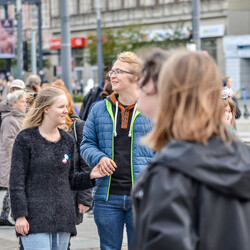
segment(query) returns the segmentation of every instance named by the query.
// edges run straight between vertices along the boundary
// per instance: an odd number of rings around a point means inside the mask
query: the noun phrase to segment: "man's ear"
[[[131,76],[133,77],[131,80],[132,83],[135,84],[139,81],[139,76],[135,74],[136,75]]]

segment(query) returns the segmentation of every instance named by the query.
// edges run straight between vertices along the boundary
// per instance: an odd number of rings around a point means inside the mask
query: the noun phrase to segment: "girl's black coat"
[[[135,218],[136,224],[133,243],[131,249],[136,250],[233,250],[250,250],[250,152],[249,147],[238,141],[234,141],[230,144],[225,144],[218,136],[209,140],[208,145],[204,145],[199,143],[172,141],[155,156],[150,165],[137,180],[133,193],[133,201],[136,214]]]
[[[76,155],[75,159],[76,171],[81,172],[89,172],[92,170],[82,158],[80,155],[80,144],[81,144],[84,125],[84,121],[79,119],[79,118],[76,114],[72,114],[70,119],[73,119],[72,130],[70,133],[74,138],[76,142]],[[80,224],[83,220],[83,214],[79,213],[78,204],[82,204],[88,207],[92,207],[92,205],[93,201],[91,196],[92,190],[93,189],[87,189],[83,191],[74,191],[75,210],[76,212],[76,225]]]
[[[90,181],[90,172],[84,172],[80,173],[74,172],[75,162],[75,142],[71,135],[60,129],[61,139],[57,142],[49,142],[40,135],[38,128],[24,129],[18,135],[13,146],[10,180],[10,195],[12,214],[15,220],[20,217],[25,216],[29,223],[30,227],[29,234],[36,233],[46,233],[68,232],[72,235],[76,235],[75,220],[75,212],[74,201],[71,189],[78,189],[83,190],[94,186],[94,181]]]

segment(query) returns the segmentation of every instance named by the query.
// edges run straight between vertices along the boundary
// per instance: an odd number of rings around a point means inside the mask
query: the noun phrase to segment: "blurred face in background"
[[[26,111],[27,104],[26,102],[26,98],[24,96],[20,96],[20,97],[17,102],[13,103],[12,106],[13,107],[19,110],[20,112],[25,113]]]

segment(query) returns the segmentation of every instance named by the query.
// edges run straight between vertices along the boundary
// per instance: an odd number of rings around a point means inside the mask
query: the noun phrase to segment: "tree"
[[[164,49],[176,48],[182,46],[186,44],[188,40],[188,36],[183,33],[183,23],[181,23],[174,28],[170,26],[169,27],[164,34],[159,34],[155,33],[154,37],[150,37],[149,34],[142,31],[143,27],[142,25],[132,25],[123,27],[117,30],[104,28],[102,31],[103,45],[103,55],[104,65],[108,67],[112,65],[115,59],[117,54],[123,51],[137,51],[140,49],[147,47],[160,47]],[[97,62],[97,35],[92,33],[88,35],[88,46],[89,52],[88,63],[94,66]]]

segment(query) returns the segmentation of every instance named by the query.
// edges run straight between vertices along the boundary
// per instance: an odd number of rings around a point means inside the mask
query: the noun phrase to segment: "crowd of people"
[[[22,80],[13,80],[0,106],[1,119],[0,138],[1,157],[0,162],[0,188],[6,190],[1,213],[0,225],[13,226],[9,220],[10,212],[15,224],[16,233],[20,240],[20,249],[29,250],[70,250],[70,237],[77,235],[76,226],[83,221],[83,213],[92,208],[102,250],[121,249],[125,225],[127,234],[128,250],[153,250],[157,249],[182,250],[222,250],[249,250],[250,240],[250,194],[248,190],[250,175],[250,148],[238,139],[235,121],[241,114],[229,77],[224,83],[214,60],[201,52],[175,51],[166,51],[157,48],[151,50],[141,58],[133,52],[121,52],[105,77],[103,90],[92,91],[86,98],[78,116],[72,98],[61,80],[52,83],[48,82],[41,83],[39,76],[29,76],[26,86]]]

